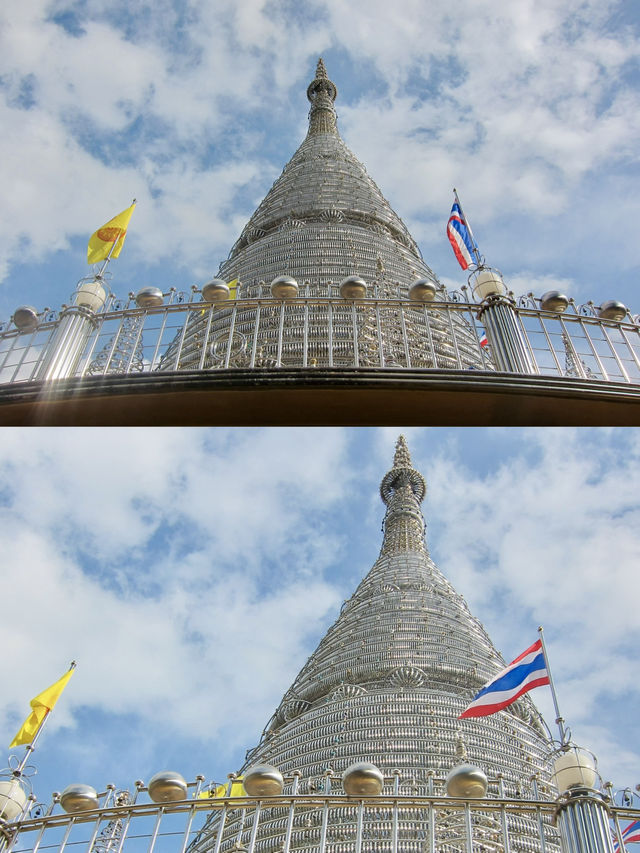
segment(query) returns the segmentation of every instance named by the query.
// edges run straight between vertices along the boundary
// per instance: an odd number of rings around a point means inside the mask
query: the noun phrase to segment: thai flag
[[[453,204],[447,226],[447,235],[453,249],[455,255],[462,269],[466,270],[473,262],[474,243],[470,231],[464,218],[456,196],[456,199]]]
[[[636,820],[627,826],[622,832],[622,840],[624,844],[636,843],[640,842],[640,820]],[[614,851],[620,851],[620,845],[616,838],[614,845]]]
[[[542,642],[539,638],[535,643],[514,660],[491,681],[480,690],[471,703],[459,716],[459,719],[485,716],[493,714],[507,707],[523,694],[538,686],[549,684],[550,682],[542,648]]]
[[[486,331],[483,330],[481,335],[479,338],[479,347],[484,348],[488,346],[488,340],[487,336]]]

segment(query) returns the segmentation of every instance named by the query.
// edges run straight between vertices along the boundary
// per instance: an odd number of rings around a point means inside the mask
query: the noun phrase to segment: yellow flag
[[[113,218],[94,233],[90,238],[87,253],[87,263],[92,264],[105,260],[108,256],[115,258],[119,257],[125,238],[129,222],[136,203],[135,199],[131,206]]]
[[[224,799],[227,795],[228,787],[228,783],[218,785],[215,789],[215,791],[205,791],[200,794],[200,798]],[[246,792],[243,785],[242,776],[234,780],[231,787],[231,792],[229,796],[234,797],[243,797],[247,796]]]
[[[74,671],[74,666],[59,679],[59,680],[32,699],[30,703],[32,711],[14,738],[9,747],[30,744],[39,728],[47,713],[52,710]]]

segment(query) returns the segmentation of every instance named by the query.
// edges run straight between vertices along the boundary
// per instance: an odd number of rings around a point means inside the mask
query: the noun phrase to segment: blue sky
[[[72,658],[79,664],[34,755],[34,787],[40,801],[72,782],[125,786],[165,768],[218,781],[240,766],[300,668],[379,553],[383,512],[377,486],[391,465],[398,429],[309,429],[74,429],[3,430],[0,451],[0,534],[3,544],[3,618],[0,625],[2,694],[0,706],[0,742],[7,745],[27,713],[29,700],[62,674]],[[465,598],[508,661],[537,639],[536,627],[543,623],[562,709],[576,741],[597,753],[603,775],[620,786],[637,784],[640,749],[637,722],[640,633],[637,612],[640,547],[640,435],[636,430],[536,429],[405,429],[414,463],[427,480],[427,541],[436,564]],[[547,689],[532,694],[552,728],[554,716]]]
[[[215,274],[250,215],[305,135],[308,104],[304,93],[321,54],[339,91],[337,106],[342,135],[412,231],[430,265],[450,288],[465,283],[443,232],[456,185],[482,251],[516,293],[560,288],[579,302],[620,298],[637,314],[640,119],[638,5],[604,0],[460,0],[453,11],[435,0],[370,0],[366,15],[346,0],[317,0],[302,3],[285,0],[117,0],[107,5],[90,0],[6,0],[0,11],[0,177],[3,188],[0,227],[0,319],[8,319],[19,304],[58,308],[86,272],[86,244],[90,233],[138,198],[125,250],[112,267],[112,288],[120,297],[149,284],[188,290]]]

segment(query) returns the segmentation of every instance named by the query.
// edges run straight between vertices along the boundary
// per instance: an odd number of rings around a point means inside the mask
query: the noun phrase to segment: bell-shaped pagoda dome
[[[479,768],[506,797],[535,799],[552,795],[549,771],[550,742],[531,699],[525,695],[504,710],[486,718],[458,719],[477,691],[505,665],[483,627],[430,558],[425,542],[425,524],[420,505],[426,494],[425,480],[413,466],[403,436],[398,441],[392,468],[382,480],[380,492],[386,507],[381,554],[286,692],[256,748],[248,752],[245,768],[267,765],[277,768],[285,777],[297,776],[297,790],[304,794],[324,790],[327,773],[339,778],[347,769],[361,762],[375,765],[390,785],[394,775],[404,780],[403,794],[429,795],[444,789],[444,779],[452,773]],[[415,853],[423,849],[418,840],[433,832],[443,851],[466,849],[446,844],[458,836],[457,818],[445,816],[430,830],[428,815],[416,812],[396,850]],[[513,851],[538,851],[539,824],[531,816],[509,817]],[[373,808],[365,812],[367,851],[391,851],[388,822]],[[351,853],[355,816],[346,814],[331,825],[326,848],[329,853]],[[262,818],[257,836],[258,850],[280,850],[285,822],[276,808],[271,818]],[[290,849],[318,850],[320,807],[310,810],[311,823],[294,827]],[[476,848],[503,852],[504,848],[489,841],[497,832],[496,818],[488,815],[479,818],[488,846]],[[200,853],[210,850],[217,817],[212,817],[194,848]],[[238,822],[228,822],[220,849],[226,853],[240,832]],[[558,847],[548,843],[546,850],[555,853]]]
[[[268,282],[284,272],[301,283],[322,284],[356,274],[368,281],[379,279],[382,270],[390,280],[407,286],[423,276],[437,282],[431,270],[425,265],[415,241],[360,162],[340,137],[334,105],[337,91],[320,58],[315,77],[306,91],[311,104],[307,136],[250,219],[219,273],[226,280],[240,279],[246,286],[262,281]]]

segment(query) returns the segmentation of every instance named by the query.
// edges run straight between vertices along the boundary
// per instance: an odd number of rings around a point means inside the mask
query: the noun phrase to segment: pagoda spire
[[[393,466],[383,479],[380,488],[381,497],[387,508],[383,524],[384,534],[381,555],[402,551],[426,551],[424,536],[426,527],[420,506],[426,494],[426,483],[421,474],[413,468],[408,447],[404,436],[400,435],[396,443]]]
[[[319,58],[317,65],[315,78],[309,85],[307,89],[307,96],[311,104],[309,115],[309,125],[308,136],[324,133],[330,133],[338,136],[337,123],[337,116],[334,106],[334,102],[337,96],[337,89],[334,83],[329,79],[323,59]]]

